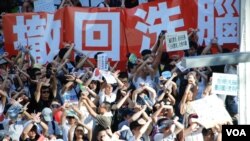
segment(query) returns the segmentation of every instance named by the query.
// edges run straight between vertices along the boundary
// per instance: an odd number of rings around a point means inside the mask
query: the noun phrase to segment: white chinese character
[[[211,39],[215,37],[219,38],[218,42],[219,44],[230,43],[239,43],[239,11],[239,0],[218,0],[214,1],[212,0],[208,1],[200,0],[197,2],[199,3],[198,8],[198,27],[200,30],[200,32],[198,32],[199,40],[199,44],[202,44],[204,41],[206,46],[207,45],[209,44]],[[214,14],[215,8],[218,15],[218,17],[215,17],[215,12]]]
[[[239,44],[239,16],[235,17],[234,14],[238,15],[239,13],[238,11],[239,1],[237,0],[234,2],[234,0],[226,0],[223,6],[225,7],[225,11],[223,7],[215,6],[216,10],[221,17],[217,17],[215,21],[216,23],[216,38],[217,36],[219,40],[219,44],[228,43],[235,43]],[[235,7],[236,10],[235,11],[233,7]],[[225,14],[224,15],[224,16],[221,15]],[[233,3],[234,5],[231,4]]]
[[[79,12],[75,12],[74,19],[74,35],[74,39],[75,47],[79,50],[83,50],[86,54],[90,54],[89,58],[90,57],[93,58],[95,53],[98,52],[103,52],[112,57],[111,59],[114,61],[119,61],[120,59],[120,13],[118,12],[105,12],[95,13]],[[99,37],[98,38],[94,37],[95,33],[99,33]],[[91,21],[99,21],[99,23],[94,23]]]
[[[162,30],[167,30],[168,33],[175,32],[175,29],[180,27],[184,26],[184,22],[183,19],[173,20],[171,22],[170,17],[176,15],[177,15],[181,13],[180,8],[179,6],[168,8],[166,1],[158,4],[158,7],[151,6],[149,9],[148,13],[142,9],[137,9],[136,13],[134,14],[137,16],[146,21],[144,22],[146,23],[138,22],[137,23],[135,28],[145,34],[150,33],[156,33],[158,36]],[[148,49],[150,48],[150,38],[144,35],[143,36],[141,50]],[[160,24],[155,24],[155,22],[158,19],[162,20]],[[148,15],[146,19],[146,17],[147,13]]]
[[[14,42],[14,46],[16,50],[19,44],[23,46],[31,45],[32,51],[31,49],[31,53],[36,60],[36,62],[43,64],[53,59],[54,55],[58,52],[59,48],[60,36],[61,21],[53,21],[54,15],[52,14],[47,14],[47,20],[44,18],[40,18],[40,16],[38,15],[33,15],[31,19],[26,19],[24,22],[24,17],[22,16],[18,16],[16,17],[17,23],[13,28],[14,33],[18,34],[17,35],[17,41]],[[51,50],[47,51],[46,44],[48,44],[49,49]]]
[[[199,44],[201,44],[205,41],[206,46],[210,41],[213,37],[214,38],[214,4],[213,0],[198,0],[198,28],[200,31],[198,32],[199,40]]]

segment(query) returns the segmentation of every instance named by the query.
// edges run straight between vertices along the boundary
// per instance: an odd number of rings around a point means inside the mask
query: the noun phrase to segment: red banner
[[[31,45],[32,47],[31,53],[35,56],[37,62],[44,63],[51,60],[58,52],[63,42],[74,42],[76,48],[89,55],[90,59],[97,52],[106,52],[113,61],[125,61],[127,52],[132,52],[139,55],[141,50],[148,49],[156,42],[156,38],[163,29],[169,33],[179,31],[184,31],[190,28],[199,28],[199,45],[205,45],[209,44],[212,38],[217,37],[220,45],[231,48],[238,47],[239,41],[239,0],[223,0],[219,1],[207,0],[196,0],[192,1],[184,0],[163,0],[158,2],[150,2],[131,9],[113,8],[84,8],[68,7],[58,10],[54,14],[44,13],[7,14],[3,18],[3,22],[6,50],[11,53],[16,53],[19,44],[24,46]]]

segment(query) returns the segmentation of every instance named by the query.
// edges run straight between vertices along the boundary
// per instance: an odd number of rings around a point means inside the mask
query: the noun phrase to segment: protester
[[[1,140],[5,139],[14,140],[38,140],[91,141],[118,141],[122,140],[131,141],[187,141],[191,140],[202,141],[204,140],[217,141],[221,140],[221,126],[229,122],[222,123],[207,129],[201,124],[205,122],[200,120],[198,114],[191,105],[197,100],[202,100],[212,95],[211,89],[212,79],[212,74],[216,69],[207,67],[201,68],[189,68],[183,72],[175,65],[182,59],[180,55],[171,56],[164,50],[165,42],[165,30],[160,33],[151,49],[144,49],[140,53],[130,52],[127,56],[126,63],[122,64],[123,70],[118,70],[117,66],[118,62],[114,65],[108,64],[108,70],[101,70],[98,66],[98,55],[106,53],[100,52],[96,53],[95,58],[91,59],[85,52],[79,51],[79,47],[72,43],[63,43],[63,47],[55,55],[53,60],[44,64],[38,64],[32,54],[32,47],[28,46],[18,46],[18,52],[16,56],[4,51],[4,37],[1,30],[0,37],[0,133]],[[198,34],[199,30],[190,28],[189,35],[189,43],[190,49],[185,51],[185,57],[192,56],[215,53],[221,53],[225,49],[218,45],[219,38],[215,38],[211,39],[210,45],[206,47],[201,47],[198,43]],[[95,7],[101,8],[110,7],[114,7],[132,8],[138,5],[140,1],[134,0],[104,0]],[[234,124],[237,124],[238,118],[238,112],[237,108],[238,104],[236,96],[228,96],[223,98],[225,102],[227,111],[234,120]],[[25,0],[18,3],[13,3],[10,8],[18,7],[22,9],[18,12],[33,12],[34,8],[34,0]],[[71,6],[76,6],[81,7],[81,2],[77,0],[62,0],[58,6],[60,8]],[[224,73],[237,74],[237,64],[228,64],[224,66]],[[213,45],[217,48],[215,52]],[[3,12],[9,12],[9,9]]]

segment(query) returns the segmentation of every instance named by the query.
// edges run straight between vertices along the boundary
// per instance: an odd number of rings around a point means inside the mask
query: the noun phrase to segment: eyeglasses
[[[58,108],[62,105],[57,104],[51,104],[51,108]]]
[[[124,83],[128,83],[128,80],[123,80],[120,82]]]
[[[40,92],[45,93],[50,93],[50,91],[48,90],[43,90]]]
[[[83,133],[83,130],[81,129],[76,129],[76,132]]]

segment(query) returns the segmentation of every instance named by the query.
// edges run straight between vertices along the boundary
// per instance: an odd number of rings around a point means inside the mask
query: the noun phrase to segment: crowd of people
[[[170,57],[164,48],[164,34],[160,34],[156,43],[151,49],[143,50],[141,56],[137,56],[132,52],[127,55],[127,61],[122,71],[118,70],[117,65],[109,66],[109,72],[115,79],[117,83],[111,84],[103,77],[97,80],[94,71],[97,67],[96,63],[98,55],[102,54],[102,52],[96,53],[94,62],[89,60],[87,56],[82,52],[75,49],[73,43],[66,43],[54,58],[54,60],[46,64],[37,64],[30,53],[31,47],[19,47],[18,55],[11,55],[4,50],[4,44],[3,35],[1,32],[0,43],[1,48],[0,61],[0,140],[25,141],[47,140],[80,141],[104,141],[108,140],[113,141],[221,141],[222,137],[221,132],[222,124],[237,124],[238,112],[238,103],[237,96],[219,95],[215,94],[223,101],[228,112],[233,120],[218,124],[211,128],[207,129],[202,125],[198,115],[190,105],[191,102],[212,95],[211,91],[212,75],[213,72],[237,74],[237,64],[196,68],[190,68],[183,72],[176,67],[176,63],[180,62],[183,57],[177,55]],[[230,50],[224,48],[217,43],[219,39],[213,38],[208,46],[203,47],[198,44],[198,38],[197,33],[200,30],[189,28],[189,41],[190,49],[184,51],[186,57],[191,56],[238,51],[237,49]],[[12,8],[22,5],[21,12],[32,12],[32,0],[19,0],[13,2]],[[63,6],[79,6],[79,1],[75,0],[63,0]],[[112,5],[116,1],[106,0],[98,6]],[[127,0],[118,0],[121,6],[130,7],[126,5]],[[74,55],[74,60],[70,60],[73,51]],[[167,72],[171,75],[161,75]]]
[[[150,2],[155,0],[145,0],[141,2],[139,1],[141,0],[101,0],[103,1],[97,0],[100,2],[96,4],[96,2],[92,0],[91,0],[89,4],[89,0],[84,0],[87,1],[88,5],[82,5],[81,1],[79,0],[56,0],[60,2],[55,2],[55,5],[57,8],[61,8],[65,6],[85,7],[89,6],[94,7],[117,7],[128,8],[132,8],[138,5],[143,2]],[[37,1],[35,0],[9,0],[7,1],[0,1],[0,13],[4,12],[9,13],[28,12],[32,12],[34,9],[34,1]]]

